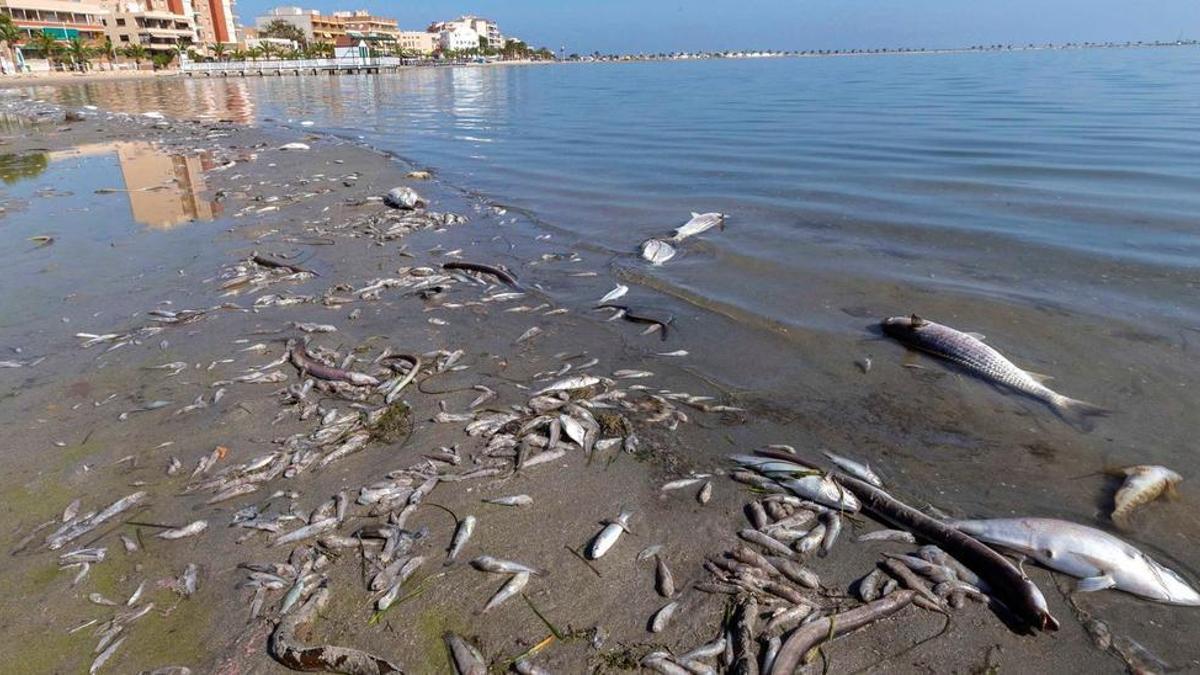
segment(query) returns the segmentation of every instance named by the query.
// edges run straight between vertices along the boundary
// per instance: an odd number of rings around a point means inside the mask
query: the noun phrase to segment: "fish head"
[[[881,321],[880,326],[883,332],[890,337],[903,341],[910,340],[917,331],[929,323],[917,315],[914,314],[909,316],[898,316],[886,318]]]

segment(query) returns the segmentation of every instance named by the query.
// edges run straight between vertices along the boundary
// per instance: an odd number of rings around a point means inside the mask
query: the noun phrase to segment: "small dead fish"
[[[706,481],[705,483],[697,494],[697,501],[702,505],[706,505],[711,499],[713,492],[713,485],[711,481]]]
[[[702,478],[696,477],[694,478],[684,478],[671,481],[661,486],[660,491],[668,491],[686,488],[700,483],[706,479]]]
[[[535,396],[559,391],[567,391],[589,387],[602,383],[601,378],[590,375],[576,375],[558,381],[534,393]]]
[[[673,576],[665,562],[661,557],[655,555],[656,561],[656,590],[662,596],[668,598],[673,597],[675,593],[675,585]]]
[[[878,487],[883,488],[883,483],[879,476],[874,472],[868,463],[856,461],[827,451],[822,452],[832,463],[852,476]]]
[[[495,593],[482,610],[485,613],[498,606],[522,591],[527,584],[531,575],[527,572],[521,572],[512,576],[507,583],[503,586]]]
[[[447,558],[447,564],[453,561],[461,551],[472,535],[476,525],[476,518],[472,515],[468,515],[460,520],[452,541]]]
[[[127,638],[127,635],[115,641],[106,649],[102,653],[98,655],[89,668],[89,675],[95,675],[101,668],[115,653]]]
[[[478,570],[491,573],[504,574],[511,574],[528,573],[537,576],[541,576],[545,574],[543,570],[513,561],[500,559],[490,556],[485,555],[473,559],[470,564]]]
[[[690,220],[686,223],[675,230],[671,240],[678,242],[683,240],[688,237],[700,234],[714,227],[719,227],[724,228],[724,222],[726,215],[720,213],[712,212],[700,214],[692,211]]]
[[[527,506],[533,503],[533,499],[527,495],[522,494],[513,496],[487,499],[482,500],[487,503],[504,506]]]
[[[650,632],[655,633],[662,632],[667,626],[673,617],[679,605],[679,601],[672,601],[658,610],[651,619],[649,625]]]
[[[644,241],[641,247],[641,256],[654,265],[660,265],[668,261],[675,256],[676,252],[675,248],[670,244],[664,241],[656,239],[651,239]]]
[[[606,526],[593,538],[587,550],[587,557],[594,560],[601,557],[610,550],[619,538],[622,532],[628,531],[628,522],[634,512],[630,510],[622,510],[616,519],[608,522]]]
[[[628,292],[629,287],[621,284],[617,284],[614,289],[603,296],[598,302],[598,304],[602,304],[616,300],[624,296]]]
[[[540,327],[534,326],[527,330],[513,342],[520,344],[541,334],[543,331]]]
[[[1126,529],[1129,525],[1129,519],[1134,510],[1163,496],[1174,499],[1177,495],[1176,487],[1183,479],[1181,475],[1165,467],[1156,465],[1140,465],[1120,469],[1120,473],[1126,477],[1125,481],[1114,497],[1115,508],[1111,516],[1112,521]]]
[[[917,543],[915,537],[912,533],[902,530],[885,529],[871,532],[861,535],[857,539],[858,542],[883,541],[898,542],[912,544]]]
[[[173,540],[185,538],[197,535],[207,530],[208,524],[206,520],[197,520],[183,527],[166,530],[157,534],[157,538],[168,540]]]
[[[279,146],[277,149],[281,151],[306,151],[310,149],[310,146],[304,143],[296,142],[292,142]]]
[[[659,552],[663,549],[663,545],[659,544],[650,546],[642,550],[636,557],[637,561],[641,562],[657,556]]]
[[[443,636],[451,655],[456,675],[487,675],[487,668],[484,658],[475,647],[459,636],[453,633],[447,632]]]
[[[339,331],[335,325],[303,322],[291,322],[292,327],[306,333],[331,333]]]

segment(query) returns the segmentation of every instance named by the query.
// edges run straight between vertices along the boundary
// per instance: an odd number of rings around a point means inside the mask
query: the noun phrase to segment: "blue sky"
[[[517,35],[534,44],[566,48],[568,52],[618,52],[734,49],[738,48],[823,49],[881,46],[941,47],[988,43],[1008,43],[1167,39],[1200,37],[1200,0],[397,0],[316,0],[303,6],[322,10],[364,8],[378,14],[396,17],[404,28],[424,28],[430,21],[471,12],[498,20],[504,33]],[[244,23],[252,24],[255,16],[283,2],[268,0],[239,0],[236,10]]]

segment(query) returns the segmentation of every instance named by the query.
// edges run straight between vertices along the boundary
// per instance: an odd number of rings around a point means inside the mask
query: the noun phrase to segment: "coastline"
[[[654,370],[655,376],[624,383],[708,396],[735,406],[739,403],[661,356],[656,342],[583,307],[560,307],[538,289],[592,283],[598,296],[612,287],[602,266],[549,242],[512,237],[511,212],[465,198],[454,187],[404,178],[411,168],[360,145],[280,127],[249,128],[100,114],[63,128],[57,120],[9,144],[8,152],[110,139],[136,140],[211,152],[215,166],[236,165],[208,175],[207,193],[224,194],[225,217],[211,230],[221,260],[192,289],[169,296],[175,307],[212,307],[231,300],[217,291],[222,271],[256,251],[293,255],[320,277],[275,283],[266,293],[314,296],[298,306],[218,313],[171,335],[171,354],[159,354],[156,338],[108,354],[61,339],[43,371],[75,374],[69,381],[31,368],[18,396],[3,403],[0,414],[14,421],[36,411],[42,417],[15,432],[18,446],[52,448],[53,462],[38,453],[10,459],[13,469],[4,486],[8,516],[21,526],[10,538],[15,542],[85,489],[87,507],[101,507],[144,481],[152,496],[153,521],[174,524],[207,517],[211,529],[201,539],[157,545],[144,556],[119,554],[97,566],[96,577],[71,588],[68,572],[53,574],[39,586],[56,609],[38,617],[64,632],[87,616],[89,583],[114,597],[146,578],[166,577],[194,561],[203,569],[201,593],[182,600],[163,587],[152,594],[164,608],[136,626],[110,666],[124,671],[173,664],[230,673],[235,659],[250,670],[286,672],[266,655],[266,620],[233,632],[228,617],[246,616],[246,596],[235,589],[245,574],[234,563],[283,559],[287,549],[265,547],[265,538],[236,543],[243,531],[225,527],[230,514],[255,498],[210,506],[207,493],[178,496],[191,469],[217,446],[229,448],[223,466],[250,460],[272,448],[271,440],[313,425],[285,416],[275,390],[297,382],[295,370],[285,364],[286,384],[231,384],[228,398],[196,413],[150,412],[117,426],[111,410],[52,406],[55,400],[87,401],[132,391],[186,401],[211,390],[208,382],[281,356],[278,336],[300,337],[291,322],[335,323],[339,333],[310,335],[315,343],[349,352],[389,345],[398,351],[464,350],[467,370],[442,372],[428,387],[406,393],[415,426],[407,440],[374,445],[321,471],[269,488],[299,492],[300,509],[314,509],[341,489],[349,493],[393,470],[420,462],[438,447],[460,444],[469,467],[487,463],[459,423],[433,423],[444,400],[450,413],[464,411],[482,381],[501,394],[489,407],[517,405],[548,381],[534,374],[561,368],[564,354],[600,359],[595,372],[609,376],[626,369]],[[664,601],[653,593],[653,565],[632,559],[644,547],[661,542],[678,579],[702,581],[704,558],[734,545],[749,494],[724,476],[721,455],[779,434],[736,413],[716,414],[688,408],[678,431],[638,420],[644,451],[633,457],[618,452],[593,463],[578,452],[506,479],[446,483],[433,493],[434,501],[460,515],[474,513],[481,522],[465,559],[481,553],[532,561],[552,569],[549,581],[529,585],[529,601],[559,626],[582,632],[538,656],[553,672],[633,662],[657,644],[682,651],[714,637],[724,606],[723,598],[685,591],[685,610],[666,634],[647,634],[645,621]],[[415,672],[439,672],[443,630],[462,631],[500,663],[545,639],[547,627],[518,599],[482,621],[473,615],[502,581],[460,565],[440,568],[454,523],[431,507],[413,521],[431,529],[424,551],[439,575],[381,625],[369,623],[372,612],[355,564],[336,563],[329,573],[336,603],[316,632],[393,658]],[[934,662],[942,669],[1038,662],[1111,669],[1117,662],[1093,648],[1075,621],[1055,640],[1013,637],[983,608],[969,605],[948,636],[908,652],[907,646],[939,632],[940,616],[910,608],[897,619],[827,647],[839,668],[867,667],[900,651],[895,672],[910,672]],[[482,300],[505,289],[455,283],[439,307],[400,291],[342,302],[351,290],[419,268],[435,271],[459,249],[461,258],[514,268],[530,296],[491,306]],[[397,238],[381,234],[397,220],[376,198],[396,185],[409,185],[430,200],[432,211],[465,215],[468,222],[421,227]],[[580,549],[621,505],[637,510],[633,536],[591,569],[563,547]],[[830,589],[845,589],[869,568],[879,549],[844,541],[825,559],[813,563]],[[693,472],[714,474],[714,501],[702,507],[688,494],[663,494],[658,486]],[[205,364],[233,357],[238,363],[184,383],[145,369],[168,360]],[[46,578],[47,552],[22,555],[0,585],[11,593],[31,577]],[[64,638],[65,664],[86,667],[91,660],[90,631]],[[524,491],[535,499],[527,510],[480,505],[479,499]],[[97,333],[121,332],[142,322],[131,317],[101,317],[88,326]],[[277,341],[249,359],[233,351],[235,340]],[[51,444],[66,432],[90,428],[95,433],[59,452]],[[180,478],[162,474],[167,455],[177,455],[187,470]],[[207,647],[182,654],[172,642],[182,632]],[[41,645],[31,645],[14,661],[35,670]],[[31,637],[37,624],[17,621],[8,630]],[[1046,590],[1055,588],[1051,576],[1040,569],[1034,577]],[[594,627],[609,635],[597,649],[590,646]],[[288,142],[305,142],[311,150],[279,151]],[[1071,615],[1060,597],[1050,598],[1060,616]],[[80,381],[90,384],[85,397],[70,393]],[[518,342],[535,325],[543,333]],[[251,293],[231,301],[250,306]]]

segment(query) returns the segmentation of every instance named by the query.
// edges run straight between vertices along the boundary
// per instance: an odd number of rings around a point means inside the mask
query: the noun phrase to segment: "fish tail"
[[[1080,400],[1061,395],[1057,395],[1050,403],[1056,413],[1065,421],[1072,426],[1083,431],[1091,431],[1094,427],[1094,418],[1107,416],[1112,412],[1105,408]]]

